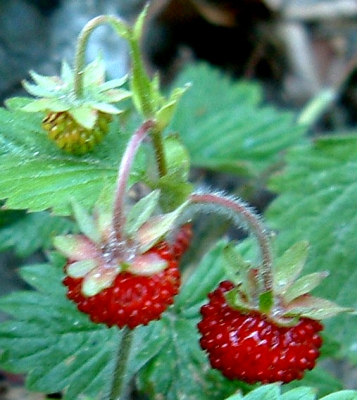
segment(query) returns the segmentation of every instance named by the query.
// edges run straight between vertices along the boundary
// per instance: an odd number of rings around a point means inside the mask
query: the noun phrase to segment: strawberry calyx
[[[98,58],[91,63],[87,65],[83,71],[83,93],[81,97],[76,96],[74,86],[75,78],[73,69],[65,62],[63,62],[60,76],[44,76],[32,71],[30,73],[33,83],[23,81],[24,88],[37,99],[25,98],[27,104],[21,107],[22,111],[30,112],[63,113],[68,113],[75,122],[86,129],[93,129],[97,122],[100,113],[112,115],[118,114],[122,111],[112,103],[117,103],[130,97],[131,93],[124,89],[120,88],[126,81],[126,77],[109,81],[105,81],[105,68],[103,60]]]
[[[113,228],[113,214],[112,199],[102,195],[94,208],[93,215],[88,214],[78,203],[73,206],[75,218],[82,233],[58,236],[53,241],[54,247],[68,259],[66,273],[69,277],[82,280],[82,295],[87,296],[92,296],[111,286],[119,273],[126,272],[136,275],[145,276],[151,276],[159,273],[168,267],[168,261],[156,252],[150,251],[175,230],[175,225],[185,206],[184,203],[171,213],[150,215],[156,210],[159,199],[158,193],[152,193],[142,199],[132,207],[120,238],[119,240]],[[183,243],[180,247],[185,246],[179,255],[178,249],[172,248],[173,258],[179,259],[187,244]],[[142,208],[146,203],[147,209]]]
[[[273,279],[272,290],[264,290],[259,273],[259,269],[246,262],[235,252],[236,258],[233,262],[232,248],[226,249],[226,260],[230,265],[228,274],[234,287],[225,293],[226,300],[230,307],[243,313],[261,313],[266,319],[279,326],[295,326],[303,317],[315,320],[322,320],[344,312],[353,312],[353,309],[340,306],[331,301],[314,296],[309,293],[318,286],[322,280],[329,275],[326,271],[314,273],[299,277],[307,258],[308,246],[307,242],[299,242],[294,245],[276,260],[272,273]]]

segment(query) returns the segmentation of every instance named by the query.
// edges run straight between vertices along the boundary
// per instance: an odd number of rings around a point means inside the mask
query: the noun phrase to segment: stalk
[[[121,400],[123,397],[125,389],[125,383],[126,371],[127,363],[129,358],[131,346],[133,338],[133,330],[126,327],[123,330],[123,334],[118,350],[116,357],[113,377],[112,384],[108,400]]]
[[[119,167],[115,197],[113,220],[113,227],[116,239],[120,242],[123,238],[123,228],[126,222],[124,210],[124,202],[126,189],[132,165],[137,151],[148,132],[153,128],[155,124],[153,120],[147,120],[138,128],[131,138],[126,148]]]
[[[256,238],[261,252],[262,263],[260,271],[265,292],[271,292],[273,289],[272,269],[273,261],[272,253],[269,236],[263,224],[258,216],[243,202],[237,199],[232,199],[218,194],[208,193],[204,193],[202,194],[192,194],[189,199],[191,203],[212,205],[210,207],[220,206],[217,208],[227,215],[233,213],[233,219],[236,220],[243,219]]]
[[[93,31],[99,26],[104,24],[108,22],[108,16],[102,15],[91,19],[84,27],[79,35],[75,54],[74,81],[75,94],[76,98],[81,98],[83,94],[83,73],[85,66],[85,54],[89,38]]]

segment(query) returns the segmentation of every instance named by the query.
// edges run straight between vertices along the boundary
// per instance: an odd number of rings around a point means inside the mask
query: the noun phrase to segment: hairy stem
[[[89,21],[82,30],[78,38],[75,56],[74,83],[75,94],[76,98],[81,98],[83,94],[83,74],[85,66],[85,54],[89,38],[93,31],[99,26],[104,24],[108,22],[108,17],[104,15],[96,17]]]
[[[115,236],[118,241],[122,240],[123,235],[122,233],[125,223],[124,202],[126,189],[131,169],[136,153],[149,130],[153,128],[155,123],[153,120],[147,120],[138,128],[131,138],[127,146],[121,161],[118,173],[117,183],[115,197],[113,221],[113,227]]]
[[[131,345],[133,338],[133,330],[126,327],[123,330],[123,335],[117,352],[112,383],[112,384],[108,400],[121,400],[124,394],[125,388],[125,381],[127,365],[128,360],[130,353]]]
[[[163,143],[162,136],[162,132],[157,129],[153,129],[151,133],[151,137],[155,155],[156,163],[158,170],[159,176],[162,177],[166,175],[167,173],[167,165],[165,156]]]
[[[261,253],[262,263],[261,269],[260,271],[265,292],[272,291],[273,282],[272,275],[272,262],[273,258],[270,243],[269,236],[263,224],[258,216],[243,202],[237,199],[232,199],[218,194],[208,193],[204,193],[202,194],[192,194],[190,197],[190,203],[200,203],[215,206],[219,206],[226,215],[229,211],[232,213],[239,219],[243,219],[246,224],[255,236],[258,242]]]

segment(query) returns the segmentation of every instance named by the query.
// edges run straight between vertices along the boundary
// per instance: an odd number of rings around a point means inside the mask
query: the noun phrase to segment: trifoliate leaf
[[[202,64],[188,66],[174,83],[174,87],[183,87],[187,83],[191,84],[190,90],[183,96],[179,102],[170,127],[174,131],[180,132],[182,139],[188,150],[193,165],[210,169],[254,176],[280,162],[282,158],[282,152],[291,146],[300,142],[305,132],[305,128],[294,123],[294,116],[290,113],[262,105],[262,94],[258,85],[244,81],[234,82],[215,69]]]
[[[357,225],[355,200],[357,196],[356,168],[357,162],[357,135],[351,134],[331,137],[323,137],[315,140],[309,144],[292,149],[287,155],[287,169],[272,179],[269,188],[279,195],[267,210],[266,219],[272,229],[280,231],[275,243],[281,252],[288,248],[296,241],[307,240],[310,244],[309,256],[305,268],[306,273],[329,271],[329,277],[315,290],[316,295],[336,302],[341,306],[357,308],[355,289],[357,285],[357,248],[355,240],[357,233]],[[325,321],[326,332],[341,342],[345,353],[353,362],[357,362],[357,342],[355,333],[357,329],[357,316],[341,315]]]

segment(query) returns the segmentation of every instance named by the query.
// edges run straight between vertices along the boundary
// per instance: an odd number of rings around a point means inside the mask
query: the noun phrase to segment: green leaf
[[[167,340],[162,351],[157,354],[144,368],[139,374],[138,380],[139,388],[154,398],[163,398],[167,400],[187,399],[188,400],[220,400],[233,391],[239,384],[227,380],[217,371],[212,370],[207,367],[207,360],[198,343],[198,335],[196,327],[196,321],[179,317],[178,315],[171,313],[165,315],[157,324],[163,325],[162,332],[165,336]]]
[[[49,139],[41,128],[41,116],[10,110],[0,109],[0,166],[2,172],[0,176],[0,199],[6,199],[6,207],[14,209],[28,209],[32,211],[42,211],[50,208],[56,214],[67,215],[71,213],[70,202],[74,199],[86,208],[91,209],[104,185],[113,187],[117,177],[117,170],[119,161],[125,147],[129,135],[122,133],[117,120],[112,122],[110,132],[91,154],[80,157],[65,154]],[[130,184],[135,183],[138,174],[143,174],[143,153],[139,152],[130,180]]]
[[[357,391],[351,390],[345,390],[337,393],[333,393],[322,398],[321,400],[357,400]]]
[[[289,152],[287,158],[288,165],[284,173],[278,175],[271,180],[270,188],[279,195],[266,212],[266,219],[272,229],[280,231],[275,243],[280,252],[288,248],[296,241],[307,240],[310,244],[309,256],[305,269],[307,273],[329,271],[329,276],[315,291],[316,295],[336,302],[341,306],[357,308],[357,300],[354,294],[357,283],[357,249],[355,241],[357,234],[357,225],[355,201],[357,197],[356,165],[357,159],[357,135],[351,134],[332,137],[322,137],[308,144],[297,147]],[[353,362],[357,362],[357,342],[355,333],[357,329],[357,315],[340,315],[325,322],[327,333],[341,342],[344,352]]]
[[[281,395],[281,399],[279,400],[315,400],[316,398],[316,392],[317,391],[312,388],[306,387],[300,387],[293,389]]]
[[[53,257],[53,264],[42,264],[24,267],[20,270],[22,278],[37,290],[14,293],[0,298],[0,308],[15,318],[0,324],[0,368],[16,373],[27,373],[26,385],[31,390],[48,393],[64,390],[64,400],[73,400],[87,396],[94,399],[103,398],[108,389],[114,365],[114,360],[121,338],[121,332],[116,328],[109,329],[103,325],[92,323],[86,315],[79,312],[73,303],[65,297],[65,288],[61,283],[63,276],[63,258]],[[155,355],[166,342],[166,332],[162,332],[160,325],[151,324],[147,327],[141,327],[135,330],[134,342],[128,367],[127,381]]]
[[[199,64],[187,67],[173,85],[181,88],[189,81],[193,87],[183,96],[178,105],[170,127],[174,131],[180,132],[182,139],[188,150],[193,165],[216,170],[255,176],[270,167],[281,161],[283,151],[302,140],[305,130],[303,126],[294,124],[293,114],[262,105],[262,95],[258,85],[244,81],[234,82],[213,68],[203,64]]]
[[[299,381],[293,381],[288,384],[286,384],[282,387],[282,391],[289,393],[291,389],[295,388],[299,388],[302,386],[310,387],[314,388],[317,398],[327,395],[331,393],[339,391],[343,389],[343,383],[338,379],[333,376],[328,371],[318,366],[311,371],[306,372],[303,379]]]
[[[41,248],[43,250],[50,247],[53,236],[64,234],[75,229],[75,225],[70,221],[64,218],[51,216],[49,213],[45,212],[28,214],[22,211],[16,213],[16,218],[13,217],[4,224],[0,226],[0,251],[13,249],[18,256],[22,257],[26,257],[32,254]],[[11,212],[3,209],[0,215],[3,218]]]
[[[245,396],[244,399],[249,400],[279,400],[280,396],[280,390],[279,386],[275,384],[270,384],[272,385],[264,385],[254,390]]]
[[[215,289],[219,282],[227,279],[223,254],[223,249],[227,246],[227,242],[222,240],[222,241],[215,245],[205,256],[186,281],[184,286],[174,302],[179,310],[189,317],[193,312],[196,317],[198,313],[197,305],[201,305],[203,302],[207,302],[207,294],[211,291]]]

